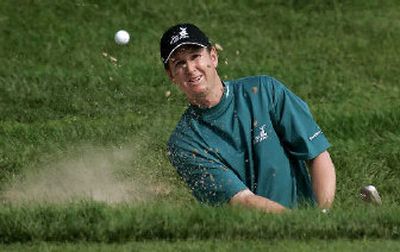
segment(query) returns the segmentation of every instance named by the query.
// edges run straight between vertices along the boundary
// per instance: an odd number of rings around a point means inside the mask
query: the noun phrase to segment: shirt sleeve
[[[330,145],[327,139],[321,129],[315,121],[306,103],[279,82],[273,79],[272,116],[270,116],[274,119],[275,129],[282,140],[284,145],[290,154],[302,160],[308,160],[314,158],[327,149]]]
[[[169,147],[168,155],[171,163],[176,168],[178,173],[191,189],[193,194],[196,198],[200,202],[212,205],[218,205],[226,203],[237,193],[247,188],[243,182],[237,177],[235,173],[210,155],[205,155],[191,152],[178,148],[173,148]]]

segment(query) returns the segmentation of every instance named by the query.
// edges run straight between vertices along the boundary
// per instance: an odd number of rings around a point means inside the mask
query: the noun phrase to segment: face
[[[170,78],[185,94],[191,103],[198,103],[202,101],[200,100],[206,98],[220,85],[221,85],[219,77],[216,70],[218,63],[218,56],[214,47],[209,52],[207,48],[189,46],[188,48],[184,46],[177,50],[171,57],[168,63],[167,73]]]

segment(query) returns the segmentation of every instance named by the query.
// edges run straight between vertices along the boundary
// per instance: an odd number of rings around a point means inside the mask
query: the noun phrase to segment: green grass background
[[[5,0],[0,2],[0,183],[1,195],[0,218],[0,242],[13,244],[6,249],[52,249],[53,245],[40,242],[60,242],[54,249],[68,249],[73,246],[62,242],[99,242],[99,245],[75,245],[82,250],[111,246],[124,250],[132,246],[150,250],[160,246],[183,250],[204,248],[225,251],[232,247],[230,241],[239,240],[237,248],[247,243],[254,250],[262,249],[264,240],[306,249],[325,247],[324,239],[332,240],[342,249],[352,250],[356,247],[373,246],[383,249],[400,248],[398,243],[385,241],[398,239],[400,230],[398,218],[400,195],[397,187],[400,180],[400,93],[399,76],[400,6],[398,1],[321,1],[315,0],[293,1],[211,1],[91,1]],[[313,209],[300,209],[283,216],[273,216],[242,210],[198,206],[167,160],[165,142],[187,104],[182,94],[169,82],[159,58],[159,39],[165,29],[178,22],[193,22],[206,31],[213,42],[221,44],[219,71],[224,80],[248,75],[268,74],[282,81],[309,104],[315,117],[332,144],[330,149],[337,171],[337,197],[334,209],[326,216]],[[363,205],[358,198],[359,187],[372,183],[380,190],[384,205],[378,208]],[[114,32],[125,28],[133,38],[127,46],[117,46],[113,40]],[[120,191],[102,199],[109,203],[96,203],[96,193],[105,194],[114,187],[123,187]],[[89,184],[95,185],[77,191],[71,199],[65,197],[70,191]],[[119,193],[127,196],[120,203],[111,202]],[[47,193],[53,193],[51,199],[45,201]],[[106,179],[100,184],[94,182],[99,178]],[[285,246],[277,245],[276,249],[285,250]],[[6,194],[17,190],[19,194]],[[378,241],[369,243],[370,238]]]

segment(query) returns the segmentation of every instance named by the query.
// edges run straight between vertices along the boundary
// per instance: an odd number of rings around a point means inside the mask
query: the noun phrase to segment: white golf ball
[[[128,32],[124,30],[120,30],[115,34],[114,38],[116,43],[122,45],[124,45],[128,43],[130,39],[130,36]]]

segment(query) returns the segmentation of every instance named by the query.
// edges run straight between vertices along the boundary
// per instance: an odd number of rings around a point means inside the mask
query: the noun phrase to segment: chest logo
[[[256,144],[259,143],[267,139],[268,138],[268,134],[265,129],[266,128],[266,124],[263,124],[263,125],[255,129],[258,131],[255,132],[256,134],[253,141],[255,145]]]

